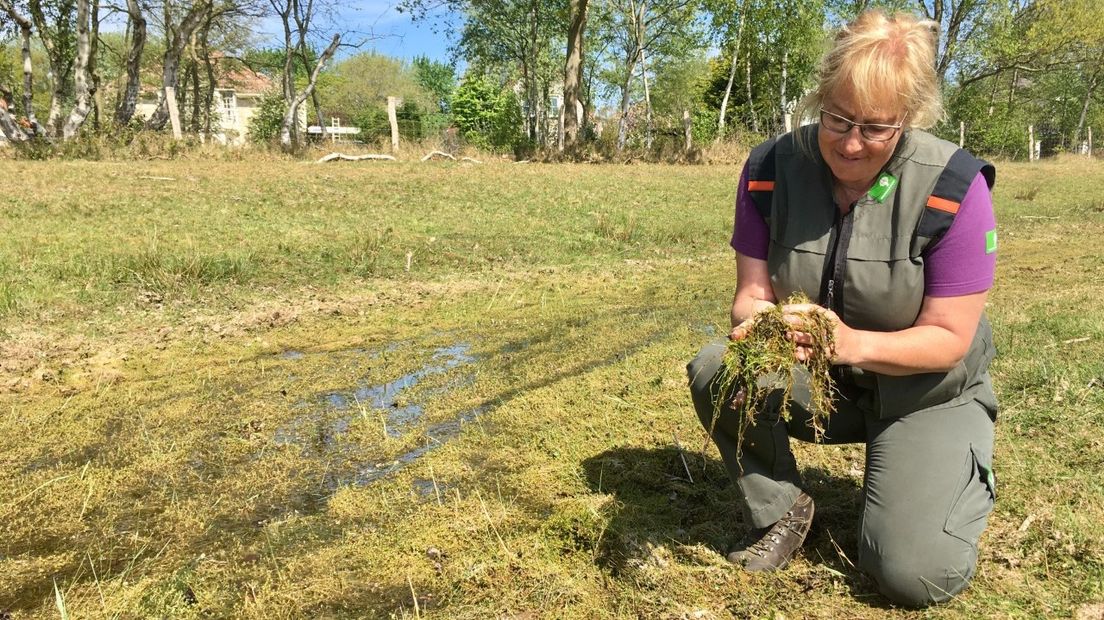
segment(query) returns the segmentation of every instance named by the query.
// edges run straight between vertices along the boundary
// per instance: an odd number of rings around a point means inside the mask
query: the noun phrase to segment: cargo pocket
[[[944,528],[944,532],[969,544],[972,548],[976,549],[978,541],[986,526],[987,518],[993,508],[995,501],[995,479],[992,469],[991,455],[981,453],[972,445],[963,467],[963,472],[955,488],[955,494],[947,516]]]

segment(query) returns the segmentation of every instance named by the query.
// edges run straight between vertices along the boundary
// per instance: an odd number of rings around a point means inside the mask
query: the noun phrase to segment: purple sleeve
[[[935,297],[948,297],[972,294],[988,290],[993,284],[996,258],[996,226],[991,196],[983,175],[979,173],[974,179],[960,205],[954,221],[942,239],[924,253],[925,265],[925,295]]]
[[[746,256],[761,260],[766,260],[768,255],[769,239],[769,230],[765,221],[756,208],[747,188],[748,165],[746,163],[740,177],[736,202],[736,210],[733,234],[730,243],[731,247],[736,251]]]

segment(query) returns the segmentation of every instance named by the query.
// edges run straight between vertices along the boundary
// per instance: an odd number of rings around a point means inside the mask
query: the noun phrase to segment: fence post
[[[166,103],[168,107],[170,121],[174,139],[177,140],[182,140],[182,133],[178,107],[175,95],[175,88],[171,87],[165,87],[164,90],[165,91]]]
[[[692,120],[689,111],[684,109],[683,114],[683,121],[685,141],[685,151],[689,152],[692,147]]]
[[[331,139],[332,143],[336,144],[337,140],[337,131],[335,131],[340,125],[340,119],[336,117],[331,117]]]
[[[1034,161],[1035,147],[1034,133],[1034,129],[1033,125],[1029,125],[1028,131],[1029,135],[1028,151],[1029,161]]]
[[[391,134],[391,149],[392,153],[397,153],[399,148],[399,134],[397,120],[397,114],[396,110],[398,98],[390,96],[387,99],[387,111]]]
[[[964,121],[960,121],[960,137],[959,144],[960,148],[964,148]]]
[[[1093,158],[1093,143],[1092,128],[1090,125],[1088,128],[1088,154],[1089,158]]]

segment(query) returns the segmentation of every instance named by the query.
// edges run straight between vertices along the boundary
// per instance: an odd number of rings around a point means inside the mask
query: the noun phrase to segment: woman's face
[[[901,131],[894,132],[892,138],[882,142],[865,139],[857,125],[843,134],[828,128],[822,123],[818,132],[818,144],[821,154],[837,182],[865,190],[874,183],[875,178],[891,157],[900,139]],[[823,110],[856,123],[871,123],[885,125],[900,125],[906,115],[892,106],[878,107],[864,115],[862,107],[847,87],[824,99]]]

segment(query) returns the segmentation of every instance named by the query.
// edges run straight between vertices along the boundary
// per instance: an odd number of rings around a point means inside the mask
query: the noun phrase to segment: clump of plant
[[[783,302],[755,315],[744,338],[729,342],[716,381],[716,392],[710,435],[722,410],[730,406],[739,416],[737,446],[742,445],[744,433],[762,411],[769,395],[776,390],[781,392],[779,415],[785,422],[790,420],[790,403],[795,380],[795,364],[805,367],[809,375],[811,426],[818,441],[823,436],[828,418],[834,411],[833,398],[835,387],[830,371],[835,343],[833,321],[822,313],[813,311],[796,315],[803,320],[800,326],[791,325],[783,319],[783,305],[811,303],[804,294],[795,293]],[[798,344],[786,336],[790,331],[801,331],[812,336],[811,354],[801,361],[796,358]]]

